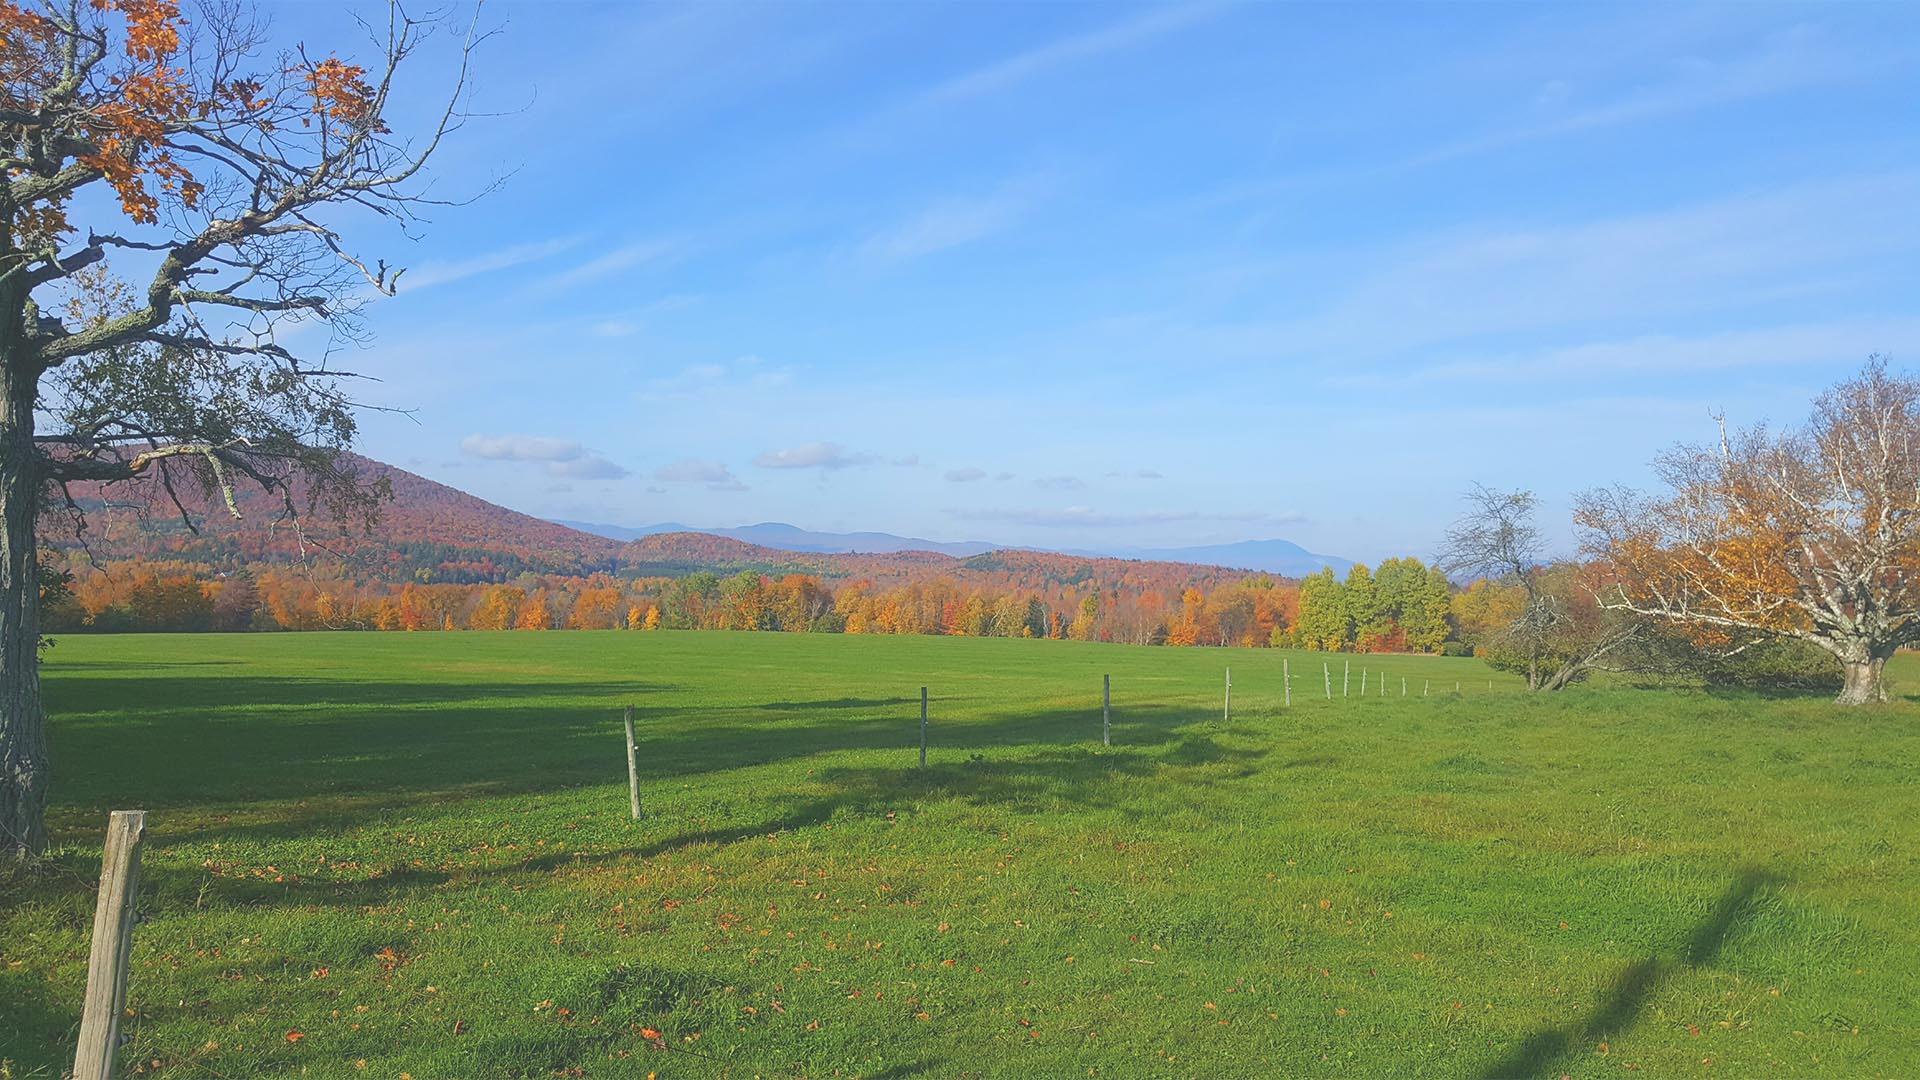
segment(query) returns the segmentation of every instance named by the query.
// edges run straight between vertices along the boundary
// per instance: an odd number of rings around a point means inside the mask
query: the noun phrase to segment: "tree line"
[[[1208,589],[1189,586],[1173,595],[1120,582],[1089,582],[1044,590],[977,587],[939,575],[882,588],[863,578],[831,584],[815,574],[701,571],[670,577],[523,575],[504,583],[386,583],[319,577],[294,568],[263,566],[226,574],[184,561],[132,560],[69,572],[43,603],[44,625],[50,633],[123,632],[630,630],[684,629],[1031,638],[1192,647],[1276,647],[1359,652],[1472,652],[1472,642],[1506,609],[1492,596],[1512,590],[1485,582],[1455,590],[1440,571],[1413,558],[1391,558],[1374,569],[1355,563],[1342,578],[1328,569],[1297,582],[1254,573]]]

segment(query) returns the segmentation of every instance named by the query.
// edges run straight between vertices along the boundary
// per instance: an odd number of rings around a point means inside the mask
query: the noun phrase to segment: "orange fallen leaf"
[[[305,1037],[303,1033],[296,1030],[289,1030],[285,1036],[286,1041],[290,1043],[296,1043]]]

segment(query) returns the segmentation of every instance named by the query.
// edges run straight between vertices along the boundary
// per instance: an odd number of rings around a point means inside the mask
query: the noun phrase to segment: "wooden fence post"
[[[1364,699],[1367,693],[1368,681],[1368,669],[1363,665],[1361,687],[1361,695]]]
[[[119,1025],[125,1009],[127,973],[132,931],[137,918],[136,903],[140,869],[139,854],[144,832],[144,810],[112,811],[105,844],[88,969],[87,982],[73,1074],[76,1080],[110,1080],[119,1043]]]
[[[634,725],[634,706],[626,705],[623,715],[628,777],[629,781],[631,818],[637,822],[642,816],[642,808],[637,763],[637,748]]]
[[[1290,660],[1283,657],[1283,670],[1284,706],[1290,707],[1291,697],[1290,691],[1291,687],[1290,678]]]
[[[1330,665],[1323,661],[1323,677],[1325,689],[1325,695],[1327,700],[1331,701]]]
[[[1103,703],[1102,707],[1103,715],[1103,746],[1110,746],[1110,674],[1103,676]]]
[[[1225,694],[1223,706],[1223,721],[1230,721],[1231,695],[1231,675],[1230,668],[1227,668],[1225,675]]]
[[[1407,683],[1404,675],[1401,679],[1401,696],[1407,696]]]
[[[1430,679],[1423,682],[1423,697],[1430,696]]]
[[[1350,685],[1351,663],[1349,658],[1343,662],[1343,698],[1350,697]]]
[[[921,689],[920,728],[920,752],[919,763],[921,768],[925,768],[927,761],[928,717],[928,690],[924,685]]]

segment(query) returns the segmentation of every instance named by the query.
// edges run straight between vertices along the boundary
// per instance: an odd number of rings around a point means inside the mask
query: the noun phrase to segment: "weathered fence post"
[[[1223,721],[1230,721],[1231,695],[1231,675],[1230,668],[1227,668],[1225,675],[1225,694],[1223,706]]]
[[[1110,674],[1103,676],[1103,703],[1102,707],[1103,717],[1103,746],[1110,746]]]
[[[920,695],[920,754],[919,761],[920,767],[925,768],[927,761],[928,715],[928,689],[923,685]]]
[[[1325,695],[1327,700],[1331,700],[1330,666],[1327,662],[1323,662],[1323,678],[1325,686]]]
[[[119,1044],[119,1025],[125,1010],[128,964],[133,926],[137,919],[136,903],[140,869],[139,854],[144,832],[144,810],[112,811],[105,843],[89,961],[87,982],[73,1074],[76,1080],[107,1080],[114,1074],[113,1064]]]
[[[1368,669],[1363,665],[1361,687],[1361,695],[1364,699],[1367,693],[1368,681]]]
[[[1291,687],[1290,678],[1290,662],[1287,658],[1283,658],[1283,679],[1284,705],[1290,707],[1291,697],[1290,691]]]
[[[624,724],[627,768],[629,779],[631,818],[637,821],[642,818],[642,808],[637,763],[637,748],[634,725],[634,707],[628,704],[624,710]]]
[[[1423,682],[1423,697],[1430,696],[1430,679]]]
[[[1401,696],[1407,696],[1407,683],[1404,675],[1401,679]]]
[[[1350,685],[1351,663],[1349,659],[1343,661],[1343,698],[1350,697]]]

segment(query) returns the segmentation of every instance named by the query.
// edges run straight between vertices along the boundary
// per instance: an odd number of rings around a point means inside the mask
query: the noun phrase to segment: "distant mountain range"
[[[70,550],[86,559],[144,559],[196,564],[218,572],[283,565],[322,566],[359,579],[456,583],[507,581],[525,574],[583,576],[595,573],[679,576],[698,570],[816,575],[826,581],[863,580],[881,588],[944,576],[969,587],[1078,588],[1088,581],[1128,582],[1127,591],[1153,590],[1174,598],[1187,586],[1209,589],[1252,571],[1297,578],[1330,566],[1343,573],[1349,560],[1315,554],[1283,539],[1184,548],[1063,551],[1009,547],[984,541],[948,543],[876,532],[822,533],[777,523],[703,531],[672,523],[638,528],[544,520],[516,512],[393,466],[362,458],[353,462],[367,480],[385,479],[393,492],[368,529],[313,513],[297,528],[282,520],[282,503],[251,486],[238,487],[236,520],[221,504],[188,489],[180,494],[197,527],[189,529],[164,495],[150,486],[109,493],[96,485],[74,484],[68,492],[91,516],[85,547],[50,519],[43,538],[50,550]]]
[[[768,522],[729,528],[699,528],[672,522],[636,527],[587,522],[555,520],[555,524],[615,540],[628,541],[668,533],[700,533],[731,538],[762,547],[785,551],[824,554],[855,553],[887,554],[922,550],[963,558],[990,552],[1010,550],[1053,552],[1091,558],[1113,558],[1207,565],[1301,577],[1328,567],[1343,575],[1353,563],[1349,559],[1315,553],[1284,539],[1257,540],[1226,544],[1168,548],[1050,549],[1014,546],[981,541],[942,542],[878,532],[829,533],[808,530],[786,523]]]

